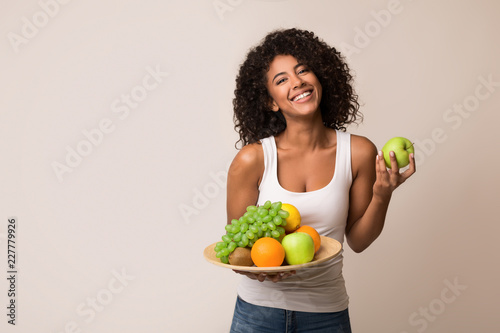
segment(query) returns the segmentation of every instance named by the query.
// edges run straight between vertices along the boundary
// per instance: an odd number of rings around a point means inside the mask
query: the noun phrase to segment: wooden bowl
[[[321,245],[311,262],[297,265],[289,265],[285,263],[281,266],[267,267],[245,266],[231,265],[222,263],[219,258],[216,258],[216,253],[214,249],[217,243],[214,243],[206,247],[204,251],[204,256],[207,261],[218,266],[240,271],[261,273],[264,272],[280,272],[303,269],[309,267],[314,266],[334,258],[339,255],[342,249],[342,245],[336,240],[332,238],[324,236],[321,236]]]

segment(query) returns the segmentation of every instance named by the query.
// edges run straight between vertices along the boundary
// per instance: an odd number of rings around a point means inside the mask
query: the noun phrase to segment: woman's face
[[[298,62],[297,59],[290,55],[278,55],[273,60],[267,73],[267,89],[272,99],[272,110],[276,111],[280,110],[287,118],[310,115],[320,111],[319,107],[322,95],[322,86],[314,73],[305,65]]]

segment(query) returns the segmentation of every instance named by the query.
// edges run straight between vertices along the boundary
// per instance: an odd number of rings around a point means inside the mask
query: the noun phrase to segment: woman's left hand
[[[385,199],[389,198],[394,190],[416,172],[416,166],[414,157],[414,153],[410,154],[410,161],[408,169],[401,173],[398,167],[396,158],[394,152],[390,152],[391,169],[386,167],[382,151],[379,151],[377,156],[376,167],[376,180],[373,187],[373,195]]]

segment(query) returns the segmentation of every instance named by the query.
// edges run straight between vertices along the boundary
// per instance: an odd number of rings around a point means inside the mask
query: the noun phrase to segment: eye
[[[300,74],[304,74],[309,72],[309,69],[307,68],[303,68],[299,70],[297,74],[300,75]]]
[[[286,81],[286,78],[281,78],[276,81],[276,85],[280,85],[282,83]]]

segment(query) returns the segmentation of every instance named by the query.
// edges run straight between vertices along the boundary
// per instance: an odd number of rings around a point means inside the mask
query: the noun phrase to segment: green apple
[[[389,169],[391,166],[390,157],[389,152],[394,151],[397,162],[399,168],[403,168],[409,164],[410,154],[414,153],[414,149],[413,145],[411,141],[403,137],[395,137],[391,139],[383,146],[382,151],[384,155],[385,164]]]
[[[303,264],[311,261],[314,257],[315,250],[313,238],[309,234],[301,232],[296,232],[286,235],[282,240],[282,245],[285,250],[285,261],[290,265],[294,265]]]

